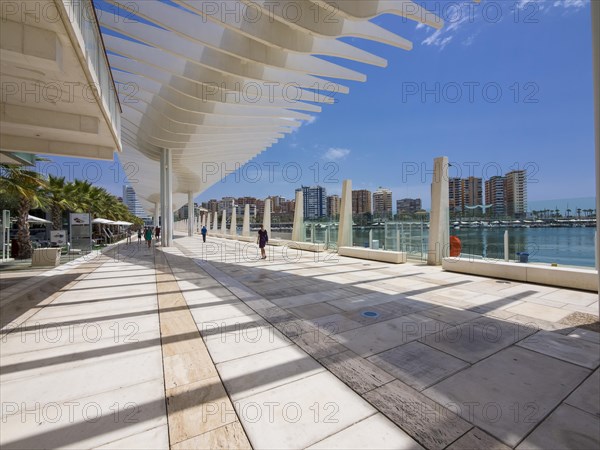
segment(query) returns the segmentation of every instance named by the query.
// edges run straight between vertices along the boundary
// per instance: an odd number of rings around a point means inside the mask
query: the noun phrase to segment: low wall
[[[566,267],[557,267],[537,265],[538,264],[482,260],[473,260],[457,258],[443,258],[442,269],[449,271],[524,282],[576,289],[598,292],[598,271],[591,269],[585,269]]]
[[[60,262],[61,248],[39,248],[33,250],[32,259],[32,267],[46,267],[50,266],[54,267],[59,266]]]
[[[407,259],[407,255],[406,252],[387,251],[360,247],[341,247],[337,249],[340,256],[345,256],[363,259],[385,262],[397,264],[405,263]]]

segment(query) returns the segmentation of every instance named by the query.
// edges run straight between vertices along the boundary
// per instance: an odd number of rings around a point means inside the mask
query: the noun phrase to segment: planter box
[[[380,250],[360,247],[340,247],[337,253],[341,256],[346,256],[355,258],[371,260],[392,263],[396,264],[405,263],[407,259],[407,255],[406,252],[401,252]]]
[[[449,271],[524,282],[584,290],[598,292],[598,274],[597,270],[565,267],[559,267],[545,266],[528,263],[529,264],[500,261],[474,260],[455,258],[443,258],[442,269]]]
[[[47,267],[49,266],[54,267],[59,266],[60,262],[61,248],[40,248],[33,250],[32,259],[32,267]]]

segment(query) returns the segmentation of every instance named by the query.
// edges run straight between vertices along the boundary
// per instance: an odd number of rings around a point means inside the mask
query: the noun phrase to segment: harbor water
[[[462,256],[473,255],[477,258],[504,260],[504,231],[509,230],[509,261],[518,260],[517,252],[529,252],[529,261],[535,263],[557,264],[567,266],[595,267],[595,227],[548,227],[516,228],[494,227],[461,227],[461,229],[450,228],[450,236],[457,236],[462,242]],[[407,251],[411,260],[426,260],[428,240],[428,228],[420,223],[388,223],[388,226],[353,227],[353,246],[368,247],[370,238],[374,241],[372,245],[381,249]],[[337,237],[337,227],[326,224],[306,224],[306,241],[322,242],[329,243],[330,248],[334,248]],[[291,239],[291,232],[273,229],[273,238]]]

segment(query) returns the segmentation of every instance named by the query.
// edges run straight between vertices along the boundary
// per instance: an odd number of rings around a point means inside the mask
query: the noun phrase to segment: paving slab
[[[600,417],[600,369],[597,369],[594,373],[579,386],[565,401],[565,403],[578,408],[598,417]]]
[[[461,416],[511,447],[516,445],[591,372],[587,369],[519,347],[513,346],[498,353],[473,366],[458,373],[425,390],[423,393],[443,405],[452,405]]]
[[[330,371],[349,386],[356,392],[361,394],[394,380],[395,378],[391,375],[370,362],[351,351],[346,351],[321,359],[320,362]]]
[[[341,310],[332,305],[325,303],[317,303],[291,308],[290,307],[289,311],[298,317],[304,319],[312,319],[339,313]]]
[[[448,447],[445,449],[448,450],[510,450],[510,448],[483,431],[477,428],[474,428]]]
[[[235,407],[246,432],[254,448],[271,449],[305,448],[330,436],[376,413],[375,409],[330,373],[324,372],[239,400],[235,402]]]
[[[197,322],[214,363],[218,363],[290,345],[292,343],[274,327],[257,315],[250,315],[215,321]]]
[[[130,386],[126,386],[93,395],[73,397],[68,401],[52,401],[46,396],[41,396],[24,404],[16,402],[22,409],[10,414],[5,414],[12,401],[2,395],[4,414],[2,418],[2,433],[0,433],[0,445],[4,448],[30,449],[35,448],[73,448],[77,449],[98,447],[156,427],[161,427],[167,425],[162,378]],[[157,446],[169,436],[165,428],[160,428]]]
[[[281,348],[217,364],[217,368],[229,394],[234,401],[304,378],[308,377],[325,370],[320,364],[296,346],[288,346]]]
[[[564,404],[559,407],[516,448],[519,450],[548,449],[559,450],[591,450],[598,449],[600,445],[600,418],[596,417],[571,406]]]
[[[600,344],[600,333],[585,329],[577,328],[569,334],[569,336],[581,339]]]
[[[238,419],[232,412],[232,406],[219,377],[217,376],[166,390],[169,433],[171,444],[181,442],[203,433],[220,427],[225,424],[234,422]]]
[[[360,450],[368,448],[379,449],[385,449],[420,450],[424,448],[419,444],[406,433],[381,414],[376,414],[349,427],[307,448],[310,449],[337,449]]]
[[[161,426],[155,427],[127,437],[122,439],[119,439],[96,448],[99,450],[114,450],[124,449],[133,450],[145,450],[150,448],[158,450],[169,450],[169,442],[168,427],[166,424]]]
[[[173,450],[206,449],[222,449],[251,450],[251,445],[247,438],[245,433],[239,422],[233,422],[199,435],[184,441],[175,444],[170,447]]]
[[[393,319],[383,322],[338,334],[332,337],[336,340],[363,357],[367,357],[411,341],[419,339],[429,333],[435,333],[442,329],[445,324],[430,318],[416,314],[412,314]]]
[[[368,392],[363,396],[381,412],[427,449],[436,450],[443,449],[471,429],[472,425],[459,417],[452,411],[447,409],[400,381],[394,381],[381,387]]]
[[[555,307],[528,302],[525,302],[518,305],[508,308],[507,311],[517,314],[545,320],[552,322],[557,322],[569,315],[570,311]]]
[[[595,293],[580,291],[564,289],[560,289],[553,292],[547,294],[540,298],[574,305],[583,306],[590,306],[598,301],[598,295]]]
[[[348,349],[335,340],[333,335],[329,335],[315,330],[315,332],[307,333],[293,337],[292,339],[294,343],[300,347],[307,353],[317,360],[330,356],[334,354],[343,352]]]
[[[430,386],[452,374],[469,366],[466,362],[430,347],[420,342],[414,341],[367,358],[371,362],[410,386],[418,390],[422,390]]]
[[[517,342],[531,334],[536,330],[525,325],[517,324],[487,317],[483,317],[454,327],[445,327],[438,333],[425,336],[421,341],[430,346],[468,362],[474,363],[499,351]]]
[[[595,343],[576,338],[542,330],[521,341],[516,345],[547,355],[591,369],[597,368],[600,364],[600,344]]]
[[[481,317],[481,314],[472,311],[454,308],[446,306],[441,306],[429,309],[420,312],[421,315],[428,317],[450,324],[455,325],[479,318]]]
[[[309,320],[309,322],[320,331],[327,335],[340,333],[363,326],[362,324],[351,320],[347,317],[341,314],[335,314],[327,316],[321,317]]]

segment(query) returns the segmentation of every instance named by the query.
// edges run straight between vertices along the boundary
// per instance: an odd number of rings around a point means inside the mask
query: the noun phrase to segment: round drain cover
[[[379,316],[380,315],[376,312],[372,311],[365,311],[360,314],[363,316],[369,318],[375,318]]]

